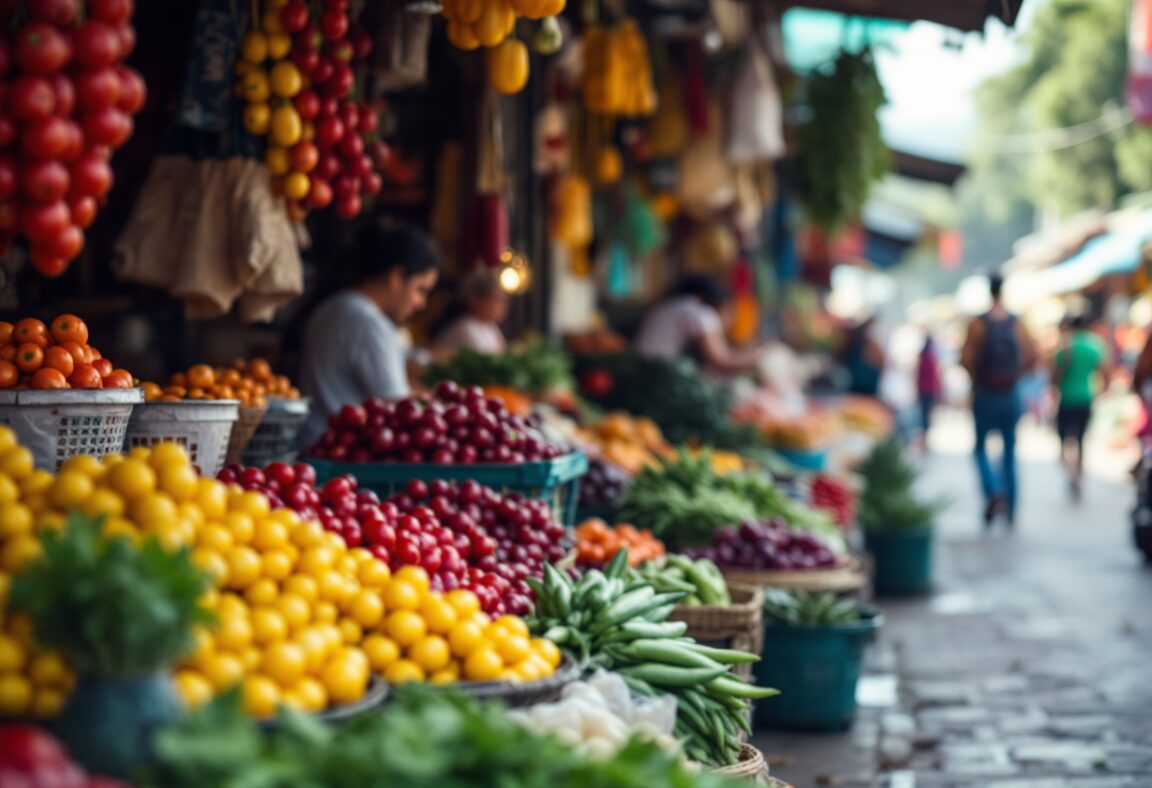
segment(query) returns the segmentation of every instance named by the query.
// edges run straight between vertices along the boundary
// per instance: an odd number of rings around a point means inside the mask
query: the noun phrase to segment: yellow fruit
[[[51,505],[47,493],[38,493],[36,494],[25,494],[23,501],[24,505],[35,515],[38,515],[48,511]]]
[[[420,665],[426,673],[433,673],[446,667],[451,661],[450,649],[447,640],[439,635],[433,634],[423,638],[411,647],[407,654],[408,658]]]
[[[299,699],[302,709],[311,713],[317,713],[324,710],[328,704],[328,696],[324,685],[317,679],[310,677],[304,677],[291,689]]]
[[[197,546],[215,551],[222,554],[226,554],[236,545],[231,531],[221,524],[209,523],[200,528],[196,538]]]
[[[35,520],[32,510],[22,504],[16,503],[0,507],[0,544],[5,540],[31,533]]]
[[[508,37],[494,45],[487,51],[486,62],[489,81],[497,92],[507,95],[518,93],[526,86],[529,74],[529,55],[527,45],[514,37]]]
[[[472,616],[480,611],[481,607],[479,599],[473,592],[465,589],[457,589],[447,593],[444,598],[456,611],[459,619],[464,619]]]
[[[11,573],[15,573],[22,569],[30,562],[38,558],[42,552],[41,543],[35,538],[26,534],[22,534],[11,539],[0,550],[0,570]]]
[[[410,567],[402,567],[392,578],[383,589],[383,601],[386,608],[391,611],[404,610],[414,611],[420,608],[422,595],[417,586],[403,577],[399,574]]]
[[[497,652],[506,664],[513,665],[522,661],[533,653],[529,639],[523,635],[513,634],[496,643]]]
[[[139,497],[129,505],[129,517],[142,528],[148,529],[177,522],[178,518],[178,510],[174,501],[166,493],[158,492],[148,492]]]
[[[313,617],[318,623],[335,624],[339,616],[339,610],[333,602],[326,600],[317,601],[313,606]]]
[[[69,680],[70,672],[60,657],[54,653],[48,652],[33,657],[28,668],[28,675],[35,684],[42,686],[61,686]]]
[[[438,634],[447,635],[458,620],[457,610],[445,599],[439,595],[430,595],[424,598],[419,611],[426,623],[429,632]]]
[[[202,675],[194,671],[182,670],[176,673],[174,680],[177,691],[188,708],[195,708],[208,702],[212,698],[213,692],[211,683]]]
[[[235,653],[240,653],[251,644],[253,636],[253,629],[251,623],[243,618],[228,618],[220,622],[215,632],[216,643],[219,648]]]
[[[378,592],[364,590],[357,593],[351,600],[347,609],[347,614],[362,627],[371,628],[375,627],[383,617],[385,610],[384,604]]]
[[[457,658],[464,659],[476,651],[484,642],[484,632],[480,624],[474,621],[461,621],[454,625],[449,633],[448,640],[452,653]]]
[[[294,684],[304,676],[307,666],[307,656],[305,650],[295,643],[289,642],[275,643],[267,649],[264,654],[261,670],[282,686],[289,686]]]
[[[229,588],[242,589],[246,588],[259,578],[262,567],[262,562],[259,554],[251,548],[246,546],[237,546],[227,554],[228,568],[228,577],[227,584]]]
[[[303,87],[303,78],[297,66],[291,61],[285,60],[276,64],[272,69],[270,78],[272,91],[277,95],[286,98],[291,98],[297,95]]]
[[[21,481],[32,476],[35,467],[33,454],[27,447],[15,445],[4,450],[0,457],[0,472],[10,477],[16,481]]]
[[[274,608],[282,614],[291,631],[296,631],[307,625],[310,621],[312,616],[312,609],[308,602],[302,597],[296,594],[286,593],[279,596],[274,603]]]
[[[201,663],[201,670],[204,676],[212,686],[215,692],[223,692],[243,680],[245,669],[242,660],[234,654],[228,653],[213,654]]]
[[[268,39],[262,32],[253,31],[246,34],[242,43],[241,54],[244,60],[253,64],[259,64],[268,58]]]
[[[206,518],[211,519],[222,518],[227,512],[227,486],[215,479],[207,478],[201,478],[198,483],[198,488],[196,496],[196,501]]]
[[[6,475],[0,475],[0,506],[5,506],[17,502],[21,492],[20,488],[12,478]]]
[[[124,515],[125,506],[124,499],[117,493],[105,488],[99,488],[94,491],[92,495],[82,507],[82,511],[90,516],[96,516],[101,515],[117,517]]]
[[[306,174],[299,172],[292,172],[284,177],[281,188],[283,194],[290,199],[300,200],[308,195],[311,183],[309,178]]]
[[[283,34],[284,30],[281,21],[279,11],[274,8],[270,8],[262,14],[261,29],[266,33],[270,35],[276,35]]]
[[[191,459],[188,453],[180,444],[170,441],[164,441],[153,446],[148,458],[149,464],[158,471],[168,467],[182,467],[192,469]]]
[[[558,646],[551,641],[543,638],[534,638],[531,642],[534,652],[539,656],[550,666],[554,669],[558,667],[562,660],[562,655]]]
[[[296,594],[310,603],[315,603],[319,598],[319,586],[315,579],[307,575],[296,574],[289,577],[284,581],[283,588],[284,592]]]
[[[13,637],[0,632],[0,674],[8,672],[17,672],[22,670],[27,660],[27,653],[24,647]]]
[[[244,680],[243,691],[244,707],[248,714],[256,718],[266,718],[274,716],[280,703],[280,690],[274,681],[267,676],[257,675],[251,675]]]
[[[57,512],[48,511],[40,514],[37,518],[35,528],[38,530],[48,530],[61,531],[67,524],[67,519],[65,515]]]
[[[92,480],[88,475],[74,471],[66,471],[58,474],[50,492],[49,497],[53,505],[62,509],[81,507],[94,492],[95,486]]]
[[[306,549],[302,552],[297,565],[297,570],[320,579],[335,563],[336,555],[334,551],[324,546],[314,546]]]
[[[5,425],[0,425],[0,453],[14,446],[18,445],[18,438],[14,430]]]
[[[367,686],[369,674],[362,665],[353,660],[334,658],[326,663],[322,669],[319,677],[325,688],[332,703],[349,703],[357,701],[363,696]]]
[[[61,689],[47,688],[37,688],[34,693],[30,708],[30,713],[34,718],[46,719],[58,716],[68,698]]]
[[[268,49],[269,57],[274,60],[279,60],[287,57],[291,50],[292,44],[292,38],[288,35],[282,32],[277,32],[268,36]]]
[[[400,659],[393,663],[384,671],[383,676],[385,680],[392,684],[400,684],[413,681],[420,682],[425,680],[426,674],[419,664],[409,659]]]
[[[442,685],[455,683],[460,680],[460,667],[458,663],[454,661],[445,668],[430,675],[428,681],[435,685]]]
[[[290,538],[293,544],[302,549],[315,546],[321,546],[326,544],[324,529],[317,523],[309,521],[306,522],[302,521],[295,527],[289,527]]]
[[[429,592],[430,586],[430,578],[427,571],[421,567],[413,565],[407,565],[399,568],[394,574],[395,579],[404,581],[413,584],[421,596]]]
[[[343,575],[332,569],[326,571],[317,578],[321,598],[332,602],[338,605],[342,604],[355,589],[351,588]]]
[[[258,670],[263,658],[263,652],[257,647],[253,646],[243,650],[241,657],[246,672],[253,672]]]
[[[381,673],[390,665],[400,658],[400,649],[397,643],[389,638],[381,635],[371,635],[362,642],[361,647],[368,659],[372,672]]]
[[[360,561],[357,572],[357,578],[362,587],[375,589],[382,589],[391,577],[391,573],[387,565],[369,554],[369,560]]]
[[[193,500],[197,493],[199,478],[196,472],[191,466],[171,464],[161,467],[158,472],[158,488],[172,497],[176,502],[181,503]]]
[[[144,461],[135,459],[127,459],[110,467],[107,473],[107,481],[110,487],[128,501],[132,501],[155,490],[157,482],[155,471]]]
[[[279,598],[279,589],[275,581],[267,578],[261,578],[248,587],[244,594],[245,598],[252,606],[257,607],[272,605]]]
[[[275,610],[267,608],[262,608],[253,611],[251,616],[252,624],[253,640],[258,644],[264,645],[284,640],[288,634],[288,626],[282,614]]]
[[[225,583],[229,576],[229,565],[227,559],[218,552],[204,548],[193,549],[191,556],[193,563],[213,577],[218,585]]]
[[[20,481],[21,490],[24,496],[29,496],[39,494],[47,494],[50,490],[55,481],[55,476],[51,473],[43,469],[34,469],[32,473],[24,479]]]
[[[425,622],[417,613],[411,610],[397,610],[388,615],[384,625],[385,633],[402,647],[406,648],[411,646],[424,637],[427,631]]]
[[[267,517],[270,512],[270,504],[267,497],[260,492],[252,491],[246,491],[236,497],[230,506],[231,510],[245,513],[257,520]]]
[[[190,660],[201,664],[215,653],[215,642],[212,636],[205,627],[197,626],[193,631],[193,637],[194,645],[191,653]]]
[[[480,47],[480,41],[476,34],[472,25],[459,21],[450,21],[447,26],[447,36],[450,42],[457,48],[466,51],[471,51]]]
[[[360,643],[363,638],[363,629],[357,622],[351,619],[344,618],[339,620],[337,625],[341,635],[343,642],[349,645],[356,645]]]
[[[272,114],[270,132],[270,138],[274,144],[285,147],[291,147],[300,141],[302,134],[302,121],[296,109],[290,105],[284,105],[274,110]]]
[[[527,624],[523,618],[514,615],[506,614],[496,618],[495,623],[502,625],[505,629],[514,634],[520,635],[526,638],[530,636],[530,633]]]
[[[267,134],[270,128],[271,110],[269,104],[261,102],[259,103],[249,103],[244,110],[242,121],[246,131],[255,136],[263,136]]]
[[[262,573],[264,577],[279,581],[284,580],[291,575],[293,564],[292,558],[287,552],[280,550],[262,553]]]
[[[321,667],[329,653],[328,642],[323,632],[314,627],[306,627],[295,635],[292,642],[296,643],[304,652],[308,671],[314,672]]]
[[[465,660],[463,674],[469,681],[491,681],[500,679],[505,667],[503,661],[494,648],[484,645],[472,652]]]

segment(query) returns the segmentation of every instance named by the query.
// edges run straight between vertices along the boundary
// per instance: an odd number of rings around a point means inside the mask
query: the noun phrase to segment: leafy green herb
[[[38,644],[59,651],[79,674],[102,677],[134,677],[167,667],[193,647],[193,625],[210,622],[210,614],[199,605],[199,599],[210,586],[210,578],[194,566],[186,549],[170,553],[153,537],[136,546],[125,537],[106,538],[101,534],[102,520],[72,513],[63,532],[46,531],[41,538],[44,553],[11,582],[10,607],[30,614]]]
[[[946,504],[945,500],[925,501],[918,498],[913,489],[919,471],[906,459],[900,444],[893,438],[877,445],[857,470],[866,482],[857,503],[857,517],[861,526],[869,530],[927,529],[932,527],[935,516]]]
[[[792,592],[774,588],[765,588],[764,616],[768,621],[794,626],[830,626],[845,625],[857,622],[862,618],[863,608],[853,600],[839,597],[833,593]]]
[[[501,354],[484,354],[468,349],[461,349],[449,361],[430,366],[425,379],[430,383],[446,380],[452,380],[462,385],[505,386],[534,395],[540,395],[556,389],[572,389],[569,357],[563,350],[543,339],[532,339]]]

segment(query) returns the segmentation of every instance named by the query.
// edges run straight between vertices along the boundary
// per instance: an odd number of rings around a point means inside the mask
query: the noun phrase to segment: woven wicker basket
[[[760,571],[724,570],[724,576],[730,582],[797,591],[806,591],[859,592],[867,586],[867,575],[858,559],[851,556],[844,566],[832,569],[822,569],[783,571]]]
[[[715,773],[735,778],[743,779],[756,784],[779,786],[783,784],[768,776],[768,765],[762,753],[755,747],[745,742],[741,747],[739,759],[736,763],[726,766],[713,769]]]
[[[540,680],[518,683],[502,681],[464,682],[448,685],[451,689],[481,701],[499,701],[509,707],[525,707],[558,700],[564,687],[580,678],[582,671],[581,666],[566,656],[564,661],[553,675]]]
[[[226,460],[228,464],[239,463],[248,444],[267,412],[267,407],[259,408],[246,407],[240,409],[239,416],[232,429],[228,445]]]
[[[682,621],[688,624],[686,635],[704,644],[733,649],[759,655],[762,647],[763,631],[762,615],[763,593],[758,585],[729,582],[729,591],[733,604],[727,605],[677,606],[670,615],[671,620]],[[743,664],[736,667],[736,673],[746,678],[751,677],[751,664]]]

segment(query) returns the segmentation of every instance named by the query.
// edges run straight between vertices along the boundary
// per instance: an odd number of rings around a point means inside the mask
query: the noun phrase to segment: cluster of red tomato
[[[88,344],[89,330],[84,321],[74,315],[65,314],[57,317],[48,325],[36,318],[26,318],[14,323],[0,322],[0,389],[131,388],[136,384],[133,377],[127,370],[117,369],[95,348]]]
[[[371,50],[371,38],[363,28],[351,24],[347,0],[324,0],[323,7],[300,0],[267,0],[259,28],[246,35],[238,68],[242,75],[239,91],[248,102],[244,125],[249,132],[269,139],[266,161],[294,219],[302,218],[308,209],[322,209],[332,205],[341,218],[350,219],[361,213],[362,196],[379,193],[383,182],[376,170],[387,161],[388,149],[382,142],[369,140],[377,131],[378,119],[374,108],[351,98],[356,82],[354,66],[365,61]]]
[[[113,174],[108,162],[114,149],[124,144],[133,131],[132,115],[140,111],[145,101],[145,83],[139,74],[121,63],[135,46],[135,33],[131,23],[135,0],[28,0],[24,3],[0,2],[0,21],[12,31],[0,39],[0,246],[5,246],[18,234],[28,239],[32,264],[45,276],[59,276],[84,247],[84,230],[94,221],[100,202],[112,186]],[[16,15],[22,7],[27,17]]]

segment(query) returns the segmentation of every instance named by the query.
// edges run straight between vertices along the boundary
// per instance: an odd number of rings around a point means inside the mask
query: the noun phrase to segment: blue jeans
[[[984,497],[986,503],[998,496],[1002,496],[1006,504],[1009,517],[1014,516],[1017,497],[1017,482],[1015,450],[1017,424],[1022,412],[1022,402],[1018,391],[1014,389],[1006,392],[978,391],[974,393],[972,407],[975,424],[975,456]],[[987,436],[992,432],[999,432],[1004,443],[999,477],[995,472],[989,459],[986,446]]]

